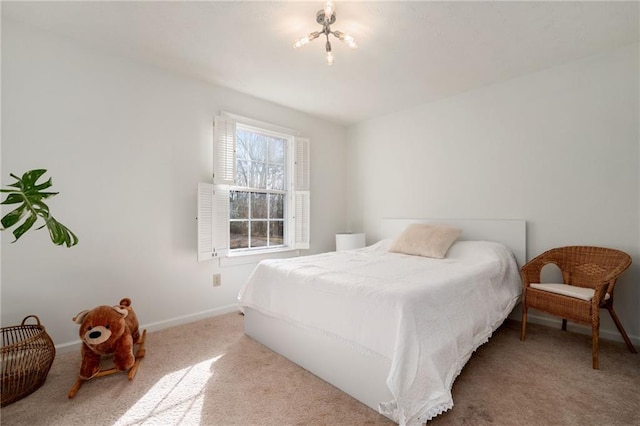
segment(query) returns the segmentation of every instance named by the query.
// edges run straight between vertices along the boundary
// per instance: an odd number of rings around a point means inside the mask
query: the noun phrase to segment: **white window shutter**
[[[197,208],[197,243],[198,261],[210,260],[213,256],[213,185],[206,183],[198,183]]]
[[[294,139],[295,145],[295,152],[294,187],[296,191],[310,191],[310,139],[297,137]]]
[[[214,256],[219,257],[228,255],[229,245],[229,201],[230,194],[228,189],[224,188],[214,187],[214,193],[213,232],[213,246]]]
[[[295,191],[295,249],[310,249],[310,191]]]
[[[294,140],[294,162],[294,188],[295,192],[294,197],[295,227],[295,238],[294,240],[296,249],[310,249],[310,139],[297,137]]]
[[[208,183],[198,183],[197,211],[198,261],[202,261],[209,260],[213,258],[226,255],[228,251],[229,241],[228,243],[229,233],[228,226],[229,190],[217,188],[213,185]]]
[[[236,121],[230,118],[217,115],[214,119],[214,131],[213,162],[214,184],[233,185],[235,180],[235,174],[236,160],[235,156],[236,140]]]

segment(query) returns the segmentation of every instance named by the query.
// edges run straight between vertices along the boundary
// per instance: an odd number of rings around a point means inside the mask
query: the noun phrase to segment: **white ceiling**
[[[332,28],[355,35],[360,47],[353,51],[338,41],[332,42],[336,64],[329,66],[325,64],[323,39],[319,38],[303,48],[294,50],[291,45],[295,39],[321,28],[315,21],[315,13],[323,7],[323,1],[307,2],[216,2],[212,1],[138,2],[21,2],[2,1],[2,18],[22,22],[131,58],[151,63],[343,124],[350,124],[547,68],[609,49],[639,42],[640,2],[547,2],[535,1],[497,2],[461,1],[421,2],[350,2],[335,0],[337,19]]]

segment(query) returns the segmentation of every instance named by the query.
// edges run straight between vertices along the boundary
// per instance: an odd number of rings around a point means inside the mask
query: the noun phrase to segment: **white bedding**
[[[451,408],[453,403],[450,391],[454,380],[475,349],[486,341],[507,316],[518,301],[521,293],[521,284],[518,267],[511,252],[499,243],[479,241],[457,241],[449,250],[445,259],[434,259],[387,252],[391,240],[385,240],[363,249],[330,253],[287,259],[261,261],[238,295],[240,307],[249,307],[271,316],[342,339],[363,352],[374,352],[392,360],[387,384],[395,400],[380,402],[380,412],[401,424],[411,425],[426,421]]]

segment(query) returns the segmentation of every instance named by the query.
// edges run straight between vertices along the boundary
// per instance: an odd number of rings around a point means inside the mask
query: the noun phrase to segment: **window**
[[[238,124],[236,128],[236,154],[235,185],[230,190],[230,211],[229,226],[231,250],[244,250],[268,247],[286,247],[285,223],[286,219],[288,178],[287,153],[293,142],[292,136],[265,131],[255,127]]]
[[[247,254],[277,250],[309,248],[309,211],[310,203],[309,180],[309,140],[295,136],[293,131],[235,116],[221,116],[214,119],[214,185],[201,183],[198,188],[198,259],[203,260],[230,254]]]

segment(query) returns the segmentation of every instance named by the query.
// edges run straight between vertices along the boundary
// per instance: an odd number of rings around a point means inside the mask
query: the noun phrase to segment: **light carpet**
[[[243,334],[241,314],[228,314],[148,334],[146,346],[147,351],[134,380],[128,381],[124,373],[87,381],[72,400],[67,395],[77,376],[80,362],[80,353],[58,354],[44,386],[31,395],[0,410],[0,423],[7,426],[68,425],[384,425],[393,423],[359,402]],[[528,329],[527,342],[519,342],[519,323],[507,322],[473,355],[453,386],[454,408],[433,420],[430,425],[640,425],[640,356],[631,354],[622,343],[602,342],[600,348],[601,370],[591,370],[590,337],[531,324]]]

